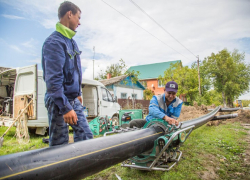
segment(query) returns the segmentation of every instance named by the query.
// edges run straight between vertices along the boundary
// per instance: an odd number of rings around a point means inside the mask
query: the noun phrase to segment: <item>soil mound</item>
[[[195,103],[194,102],[194,106],[183,106],[181,112],[180,116],[178,119],[181,123],[181,121],[185,121],[197,118],[209,113],[208,109],[213,109],[217,107],[215,105],[209,106],[207,106],[203,105],[199,106]],[[232,119],[228,119],[227,121],[234,122],[239,122],[243,123],[250,124],[250,110],[244,110],[243,109],[233,112],[219,112],[217,113],[218,117],[220,115],[237,113],[238,115],[238,117]],[[212,121],[207,124],[209,125],[218,125],[224,120],[220,120],[216,121]]]

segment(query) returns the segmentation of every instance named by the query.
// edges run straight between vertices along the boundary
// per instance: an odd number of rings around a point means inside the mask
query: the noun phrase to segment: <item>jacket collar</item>
[[[60,33],[64,36],[70,39],[74,38],[73,37],[76,33],[76,32],[63,25],[59,22],[56,24],[56,31]]]

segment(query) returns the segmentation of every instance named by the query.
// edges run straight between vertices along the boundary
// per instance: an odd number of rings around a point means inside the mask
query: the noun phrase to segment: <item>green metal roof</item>
[[[159,63],[149,64],[136,66],[132,66],[127,70],[130,71],[139,71],[140,73],[141,74],[137,77],[141,80],[146,79],[154,79],[159,77],[159,75],[164,75],[164,71],[169,68],[171,63],[174,63],[181,62],[181,60],[174,60],[176,61],[171,61]]]

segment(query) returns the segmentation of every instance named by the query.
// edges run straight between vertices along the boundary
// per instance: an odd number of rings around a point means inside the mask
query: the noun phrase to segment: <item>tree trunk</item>
[[[233,102],[231,98],[229,98],[227,104],[228,107],[232,108],[233,106]]]
[[[222,92],[223,104],[224,107],[227,107],[226,103],[225,94],[223,90]]]

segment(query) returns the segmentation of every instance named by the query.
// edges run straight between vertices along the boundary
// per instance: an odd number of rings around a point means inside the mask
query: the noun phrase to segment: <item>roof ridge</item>
[[[168,61],[155,63],[148,64],[138,65],[136,66],[143,66],[152,65],[156,64],[167,63],[175,61],[182,61],[180,60],[171,60],[173,61]],[[130,66],[130,68],[133,67],[137,67],[135,66]]]

